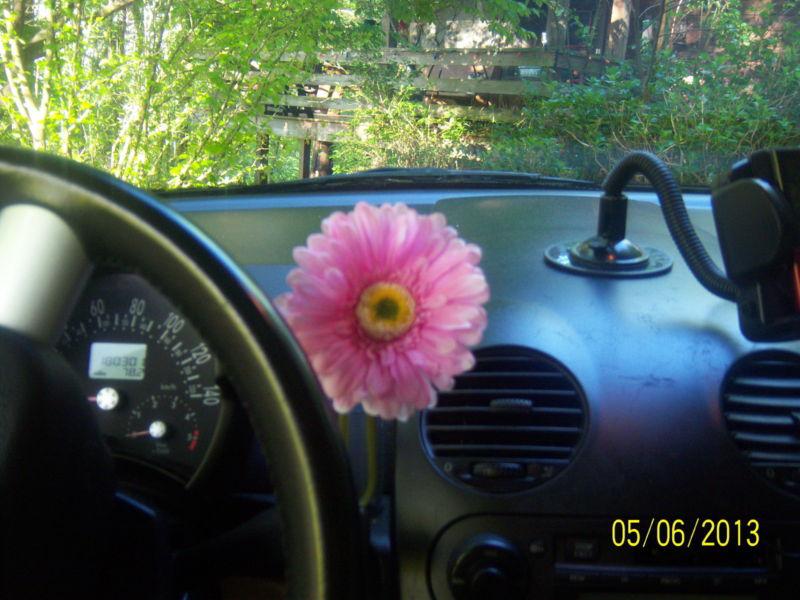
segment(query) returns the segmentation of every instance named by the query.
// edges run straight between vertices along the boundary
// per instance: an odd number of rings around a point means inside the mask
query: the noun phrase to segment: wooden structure
[[[608,64],[624,56],[631,13],[631,0],[559,0],[551,4],[550,11],[523,25],[533,33],[533,40],[514,42],[511,47],[497,50],[495,41],[486,39],[487,47],[458,48],[445,46],[465,39],[475,41],[464,32],[479,22],[472,17],[455,38],[424,37],[418,32],[413,40],[410,27],[402,31],[417,46],[413,48],[392,47],[392,24],[387,20],[387,46],[380,53],[367,55],[354,52],[328,53],[310,57],[300,53],[286,55],[282,59],[306,66],[315,65],[286,90],[277,103],[266,107],[265,155],[268,155],[269,135],[301,139],[300,177],[326,175],[331,173],[331,145],[350,122],[354,111],[363,106],[354,93],[364,82],[357,65],[404,65],[410,76],[396,84],[415,88],[415,98],[436,110],[440,105],[469,119],[499,122],[513,120],[525,96],[547,94],[546,81],[557,80],[579,83],[585,78],[600,75]],[[572,29],[577,19],[593,33],[577,45]],[[450,34],[460,17],[446,21]]]
[[[363,76],[351,72],[350,65],[368,60],[375,64],[406,64],[414,74],[406,80],[398,81],[397,85],[411,85],[418,93],[419,100],[435,108],[442,106],[469,119],[499,122],[513,120],[518,112],[511,109],[525,96],[546,94],[544,82],[552,79],[573,80],[601,74],[607,63],[605,59],[567,51],[557,51],[540,48],[519,48],[499,50],[481,49],[412,49],[386,48],[378,57],[346,52],[317,55],[317,73],[308,73],[300,78],[294,88],[281,96],[278,103],[266,106],[265,119],[271,135],[303,140],[300,169],[301,177],[325,175],[330,173],[330,145],[349,124],[354,111],[363,106],[351,92],[363,83]],[[283,59],[308,62],[306,55],[288,55]]]

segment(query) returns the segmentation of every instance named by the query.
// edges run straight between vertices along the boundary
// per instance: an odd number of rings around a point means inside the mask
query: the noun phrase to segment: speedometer
[[[219,365],[216,358],[193,325],[162,295],[137,274],[113,273],[95,277],[86,288],[59,342],[59,349],[81,377],[87,401],[91,403],[101,430],[113,454],[155,467],[188,481],[194,475],[208,452],[219,421],[223,397],[217,382]]]

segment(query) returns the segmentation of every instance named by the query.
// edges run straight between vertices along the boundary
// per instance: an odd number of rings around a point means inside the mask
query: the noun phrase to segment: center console
[[[685,535],[676,535],[675,520],[668,520],[654,521],[648,536],[649,520],[641,520],[641,534],[623,538],[611,519],[526,518],[521,516],[485,515],[465,517],[448,527],[439,538],[430,556],[429,577],[432,595],[438,600],[512,600],[556,599],[563,600],[611,600],[629,598],[660,599],[723,598],[750,599],[796,598],[800,579],[800,525],[796,523],[759,523],[757,537],[750,536],[728,520],[726,528],[698,527],[688,546],[694,519],[680,525]]]

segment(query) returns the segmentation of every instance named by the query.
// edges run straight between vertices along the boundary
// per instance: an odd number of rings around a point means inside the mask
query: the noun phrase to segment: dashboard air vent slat
[[[488,348],[477,351],[474,370],[457,377],[453,391],[439,393],[438,407],[424,412],[421,420],[422,436],[428,456],[445,474],[471,486],[490,492],[507,492],[527,489],[551,478],[568,465],[581,441],[585,428],[585,402],[580,388],[572,375],[556,361],[541,353],[523,347],[506,346]]]
[[[504,458],[528,455],[533,452],[539,453],[543,455],[567,455],[571,454],[571,449],[567,447],[553,446],[509,445],[457,444],[441,444],[439,447],[439,456],[446,456],[472,455],[491,456],[495,456],[502,453]]]
[[[765,477],[788,491],[800,495],[800,355],[784,351],[770,351],[750,354],[737,361],[728,372],[722,390],[722,408],[731,437],[752,466]]]
[[[761,377],[742,377],[737,382],[740,386],[753,388],[757,390],[786,391],[793,393],[800,391],[800,379],[790,378],[785,379]]]
[[[771,426],[778,426],[791,427],[794,423],[792,417],[779,415],[764,415],[735,412],[728,412],[727,417],[728,421],[732,421],[754,425]]]
[[[794,468],[796,464],[796,453],[790,453],[769,452],[761,451],[752,451],[750,452],[745,452],[746,456],[756,465],[756,461],[761,461],[769,463],[773,466],[778,465],[782,467],[789,467]]]
[[[453,432],[465,432],[470,433],[493,432],[539,433],[562,433],[579,434],[581,429],[577,427],[519,426],[513,425],[496,425],[498,426],[486,425],[465,426],[459,425],[445,425],[441,426],[428,426],[428,433]]]
[[[729,403],[759,407],[795,410],[800,410],[800,397],[796,398],[764,397],[741,395],[743,394],[728,394],[725,399]]]
[[[800,440],[795,435],[791,433],[787,435],[775,434],[763,434],[739,432],[733,433],[734,439],[742,445],[750,444],[759,445],[772,445],[783,446],[800,447]]]

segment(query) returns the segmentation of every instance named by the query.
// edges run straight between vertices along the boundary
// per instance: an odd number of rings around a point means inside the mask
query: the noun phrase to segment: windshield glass
[[[629,150],[650,150],[666,160],[685,185],[708,185],[738,159],[761,147],[796,146],[800,140],[800,20],[795,0],[772,2],[757,0],[481,0],[293,0],[289,2],[226,0],[5,0],[0,33],[0,143],[56,153],[101,168],[135,184],[154,189],[257,184],[388,167],[532,172],[544,175],[600,181],[619,157]]]

